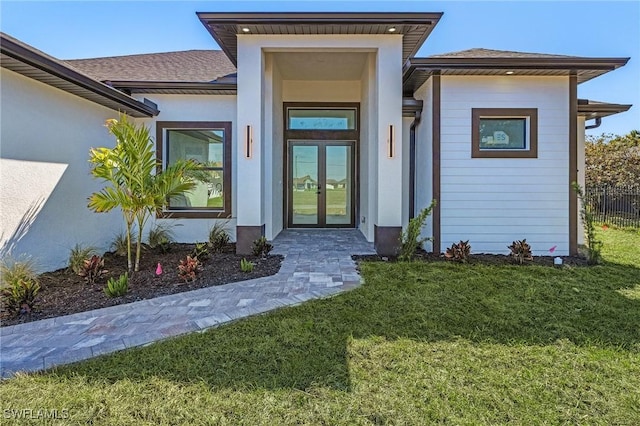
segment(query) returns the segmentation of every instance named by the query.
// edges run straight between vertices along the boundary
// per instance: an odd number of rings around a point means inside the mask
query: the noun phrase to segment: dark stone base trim
[[[248,255],[252,254],[253,250],[253,244],[255,240],[256,240],[265,234],[265,224],[258,226],[236,226],[236,253],[243,255]]]
[[[380,226],[374,225],[374,246],[378,254],[382,256],[394,256],[398,255],[401,246],[400,241],[402,227],[398,226]]]

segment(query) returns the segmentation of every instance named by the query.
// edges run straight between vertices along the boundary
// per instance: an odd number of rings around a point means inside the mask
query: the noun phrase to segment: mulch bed
[[[87,284],[85,280],[68,269],[63,269],[38,275],[41,290],[38,295],[36,308],[32,313],[15,316],[0,309],[1,326],[6,326],[86,311],[111,306],[218,285],[273,275],[279,271],[283,257],[279,255],[270,255],[265,258],[235,255],[235,244],[228,244],[222,253],[210,253],[208,259],[202,261],[202,269],[193,282],[184,282],[178,275],[178,263],[192,253],[195,245],[172,243],[169,251],[165,253],[147,248],[142,253],[139,271],[129,277],[129,291],[124,297],[108,298],[102,291],[109,277],[117,278],[127,271],[127,258],[113,253],[104,253],[105,267],[107,273],[98,278],[94,284]],[[255,264],[251,273],[241,272],[240,262],[243,257]],[[156,276],[158,262],[162,265],[163,273]]]
[[[525,261],[521,266],[530,266],[534,265],[541,266],[554,266],[554,257],[561,257],[563,260],[563,266],[588,266],[588,262],[584,257],[572,256],[534,256],[532,261]],[[480,264],[501,266],[506,265],[519,265],[513,257],[507,255],[493,254],[471,254],[466,263],[472,265]],[[454,261],[445,258],[444,255],[439,255],[422,251],[418,251],[413,261],[426,262],[450,262],[454,263]],[[356,261],[383,261],[396,262],[399,260],[395,257],[386,257],[378,255],[356,255],[351,257]]]

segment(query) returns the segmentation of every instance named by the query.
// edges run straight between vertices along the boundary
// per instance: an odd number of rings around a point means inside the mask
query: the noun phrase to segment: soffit
[[[602,118],[629,110],[632,105],[628,104],[617,104],[594,101],[586,99],[578,99],[578,115],[584,117],[588,120],[598,118]]]
[[[197,12],[198,17],[234,65],[237,65],[237,38],[238,34],[257,35],[383,35],[395,34],[403,37],[403,62],[415,54],[439,21],[443,13],[213,13]],[[388,31],[392,27],[396,30],[392,33]],[[242,30],[247,28],[248,32]]]
[[[157,109],[138,101],[131,97],[88,76],[83,74],[58,60],[14,38],[2,33],[0,48],[0,63],[2,67],[30,78],[106,107],[116,111],[122,111],[134,117],[150,117],[158,114]]]
[[[630,58],[591,58],[553,55],[520,53],[520,57],[515,54],[520,52],[506,52],[502,57],[495,53],[501,51],[488,51],[493,53],[484,57],[476,55],[468,56],[459,55],[455,56],[439,55],[426,58],[411,58],[405,63],[403,73],[403,90],[405,94],[413,93],[417,89],[435,73],[446,76],[454,75],[477,76],[507,76],[511,77],[524,76],[568,76],[574,73],[577,77],[578,83],[582,83],[625,65]],[[472,49],[472,51],[485,50],[487,49]]]

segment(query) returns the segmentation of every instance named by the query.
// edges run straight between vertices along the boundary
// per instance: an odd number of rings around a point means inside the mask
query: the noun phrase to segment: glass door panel
[[[319,145],[292,145],[290,155],[291,178],[290,183],[290,190],[291,225],[317,225],[320,223],[319,218],[319,190],[318,186],[319,178]]]
[[[327,225],[347,225],[351,223],[352,201],[351,189],[352,187],[352,147],[349,145],[327,145],[325,159],[325,181],[324,185],[325,195],[325,216]]]

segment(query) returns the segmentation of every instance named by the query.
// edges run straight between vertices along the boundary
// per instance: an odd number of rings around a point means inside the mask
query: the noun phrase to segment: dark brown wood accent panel
[[[257,226],[236,226],[236,253],[243,255],[251,255],[253,252],[253,244],[255,240],[256,240],[265,234],[265,224]]]
[[[432,76],[432,170],[432,198],[436,200],[436,205],[433,210],[432,214],[433,218],[433,252],[437,254],[441,253],[441,175],[440,171],[441,165],[441,77],[438,72]]]
[[[472,158],[537,158],[538,148],[538,113],[537,108],[472,108]],[[480,119],[483,117],[494,117],[529,117],[529,133],[528,137],[529,143],[528,149],[524,150],[480,150]]]
[[[400,239],[402,231],[402,226],[382,226],[374,225],[374,246],[377,253],[383,256],[396,256],[400,251]]]
[[[577,77],[574,72],[569,78],[569,180],[568,184],[569,198],[569,251],[572,256],[578,253],[578,222],[577,218],[578,214],[578,200],[577,195],[572,187],[572,183],[578,181],[578,167],[577,160],[578,156],[577,129],[577,113],[578,109],[577,90]]]
[[[232,184],[232,122],[186,121],[158,121],[156,124],[156,158],[158,163],[157,170],[158,173],[162,172],[164,161],[165,130],[204,129],[223,129],[225,134],[224,147],[223,181],[224,203],[224,210],[214,210],[206,208],[173,209],[165,210],[157,215],[158,218],[230,218],[232,214],[232,196],[231,192]]]

